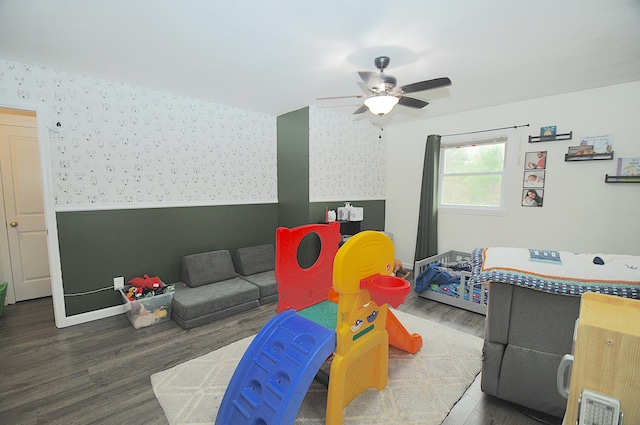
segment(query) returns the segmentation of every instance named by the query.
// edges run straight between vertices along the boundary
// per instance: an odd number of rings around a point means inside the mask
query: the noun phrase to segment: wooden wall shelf
[[[546,142],[550,141],[554,141],[571,140],[572,138],[572,131],[568,133],[558,134],[550,136],[529,136],[529,143]]]
[[[565,162],[580,161],[603,160],[613,160],[614,154],[613,150],[612,152],[603,153],[585,154],[577,155],[565,154]]]
[[[640,176],[611,176],[607,174],[606,176],[605,174],[605,183],[640,183]]]

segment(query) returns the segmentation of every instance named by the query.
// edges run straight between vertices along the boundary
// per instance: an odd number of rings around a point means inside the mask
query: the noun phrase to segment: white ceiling
[[[386,73],[396,76],[399,85],[445,76],[452,80],[453,86],[415,94],[431,104],[419,111],[400,106],[384,119],[367,113],[358,115],[386,125],[545,96],[640,80],[640,0],[398,0],[327,0],[311,2],[300,0],[0,0],[0,58],[150,88],[269,114],[278,115],[311,105],[350,115],[361,104],[359,99],[317,101],[316,97],[360,94],[358,70],[376,71],[372,60],[381,54],[392,57]]]

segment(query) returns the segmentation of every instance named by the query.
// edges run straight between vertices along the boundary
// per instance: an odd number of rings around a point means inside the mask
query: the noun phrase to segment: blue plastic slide
[[[240,425],[245,424],[284,425],[293,424],[301,404],[313,379],[322,365],[334,351],[336,346],[335,332],[298,315],[294,310],[288,310],[279,314],[269,321],[256,336],[243,356],[231,379],[224,396],[216,420],[215,425]]]

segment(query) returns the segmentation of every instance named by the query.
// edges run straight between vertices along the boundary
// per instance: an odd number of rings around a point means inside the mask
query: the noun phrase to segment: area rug
[[[418,425],[441,424],[451,409],[472,383],[481,369],[482,339],[400,311],[393,310],[403,325],[412,333],[419,333],[423,339],[423,347],[415,356],[391,347],[389,351],[389,385],[382,391],[371,389],[361,394],[344,409],[343,425]],[[225,390],[238,363],[252,340],[253,336],[236,342],[205,355],[151,376],[153,389],[171,425],[189,424],[194,425],[213,424]],[[324,424],[327,389],[315,380],[311,385],[298,413],[295,424],[314,425]]]

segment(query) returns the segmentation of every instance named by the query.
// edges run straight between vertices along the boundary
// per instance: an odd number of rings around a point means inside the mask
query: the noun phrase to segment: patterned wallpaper
[[[54,200],[57,211],[193,205],[217,205],[277,202],[277,117],[173,94],[31,65],[0,60],[0,99],[22,99],[44,104],[46,109]],[[310,107],[310,201],[384,199],[386,176],[386,141],[382,130],[366,121]]]
[[[386,173],[387,143],[383,129],[373,125],[368,120],[354,120],[352,116],[348,116],[310,106],[310,125],[309,144],[310,166],[309,173],[310,201],[314,202],[352,200],[381,200],[386,198]]]
[[[8,61],[0,61],[0,99],[25,99],[46,104],[47,112],[53,190],[57,209],[96,209],[102,207],[116,208],[134,204],[141,207],[166,205],[258,203],[277,201],[276,117],[124,84]]]

